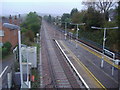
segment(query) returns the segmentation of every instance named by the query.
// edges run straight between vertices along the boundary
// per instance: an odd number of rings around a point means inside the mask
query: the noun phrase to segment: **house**
[[[12,24],[19,25],[19,19],[17,19],[17,16],[13,17],[10,15],[9,18],[3,17],[1,18],[0,25],[0,46],[1,46],[6,42],[10,42],[12,45],[12,50],[18,43],[18,30],[13,30],[3,27],[3,23],[8,23]]]

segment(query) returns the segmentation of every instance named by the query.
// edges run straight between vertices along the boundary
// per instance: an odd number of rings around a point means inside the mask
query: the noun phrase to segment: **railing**
[[[100,44],[93,41],[85,38],[83,37],[79,38],[78,41],[79,41],[97,50],[100,52],[104,51],[102,49],[102,45],[100,45]],[[116,52],[111,50],[107,47],[105,47],[105,49],[110,51],[111,52],[115,53],[115,59],[119,59],[120,61],[120,52]],[[54,26],[56,29],[64,33],[65,30],[64,30],[57,26]],[[76,39],[76,35],[74,33],[72,36],[73,39]],[[112,55],[110,55],[107,53],[105,53],[107,56],[112,57]],[[67,34],[69,38],[69,32],[67,30]]]

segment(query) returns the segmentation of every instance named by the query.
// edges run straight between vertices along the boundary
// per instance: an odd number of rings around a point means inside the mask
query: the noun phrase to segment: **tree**
[[[99,27],[103,25],[103,20],[102,16],[100,12],[95,10],[94,8],[90,7],[89,7],[83,18],[83,20],[86,24],[85,27],[86,25],[86,30],[90,30],[92,25],[93,26]]]
[[[120,0],[118,3],[118,10],[117,8],[118,14],[118,25],[120,30]]]
[[[30,25],[30,28],[34,33],[35,34],[39,32],[40,26],[38,23],[34,23]]]
[[[83,23],[84,21],[83,20],[84,14],[85,16],[86,11],[80,11],[82,12],[78,12],[73,15],[72,20],[73,23]]]
[[[107,22],[109,18],[109,13],[108,13],[111,8],[117,3],[113,1],[115,0],[91,0],[91,2],[87,0],[82,2],[84,3],[83,4],[88,6],[89,7],[90,6],[91,8],[91,6],[95,8],[97,9],[95,10],[98,10],[102,13],[104,14],[104,18]]]
[[[71,11],[70,15],[71,17],[76,13],[78,13],[78,9],[77,8],[73,8]]]
[[[30,30],[26,32],[25,35],[27,38],[28,36],[29,41],[34,42],[34,35],[33,31]]]
[[[37,12],[29,12],[31,13],[27,14],[26,21],[25,22],[21,24],[22,29],[23,33],[25,31],[26,32],[28,30],[32,30],[34,33],[35,34],[39,32],[40,26],[40,17],[35,13]]]
[[[21,24],[22,36],[22,42],[27,45],[32,45],[32,42],[34,42],[34,39],[36,35],[36,33],[38,33],[40,29],[41,19],[41,17],[36,14],[38,13],[34,12],[29,12],[31,13],[27,14],[25,21]]]
[[[61,21],[64,22],[68,19],[70,18],[70,14],[66,13],[64,13],[61,18]]]
[[[119,29],[117,31],[117,42],[118,52],[120,52],[120,0],[118,3],[118,10],[117,8],[118,14],[118,18],[117,22]]]

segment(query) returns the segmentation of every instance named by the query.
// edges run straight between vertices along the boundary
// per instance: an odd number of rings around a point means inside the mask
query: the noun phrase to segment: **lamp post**
[[[39,33],[36,34],[37,38],[37,43],[38,45],[38,41]]]
[[[76,38],[78,41],[78,35],[79,37],[78,33],[79,29],[78,26],[81,25],[85,25],[85,23],[77,24],[73,23],[69,23],[72,25],[76,25],[77,27],[77,33]],[[76,44],[76,50],[77,48],[77,42]]]
[[[65,39],[66,41],[67,32],[66,34],[67,26],[67,22],[65,22]]]
[[[66,40],[67,32],[66,33],[67,29],[67,23],[69,22],[61,22],[59,23],[64,23],[65,25],[65,30],[64,35],[65,35],[64,39]]]
[[[118,27],[105,28],[95,27],[93,26],[90,28],[95,29],[104,29],[103,44],[102,56],[101,63],[101,68],[103,68],[104,64],[103,66],[104,62],[104,53],[105,47],[106,35],[106,30],[109,29],[118,29]]]
[[[23,81],[23,76],[22,65],[21,52],[21,36],[20,27],[16,25],[7,23],[4,23],[3,26],[12,30],[18,30],[18,37],[19,51],[19,57],[20,71],[21,83],[21,87],[22,89]]]

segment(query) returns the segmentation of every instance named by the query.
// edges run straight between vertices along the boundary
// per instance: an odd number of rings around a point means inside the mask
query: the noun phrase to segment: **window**
[[[0,30],[0,36],[4,36],[4,31],[2,30]]]
[[[4,43],[0,42],[0,48],[4,45],[2,44]]]

